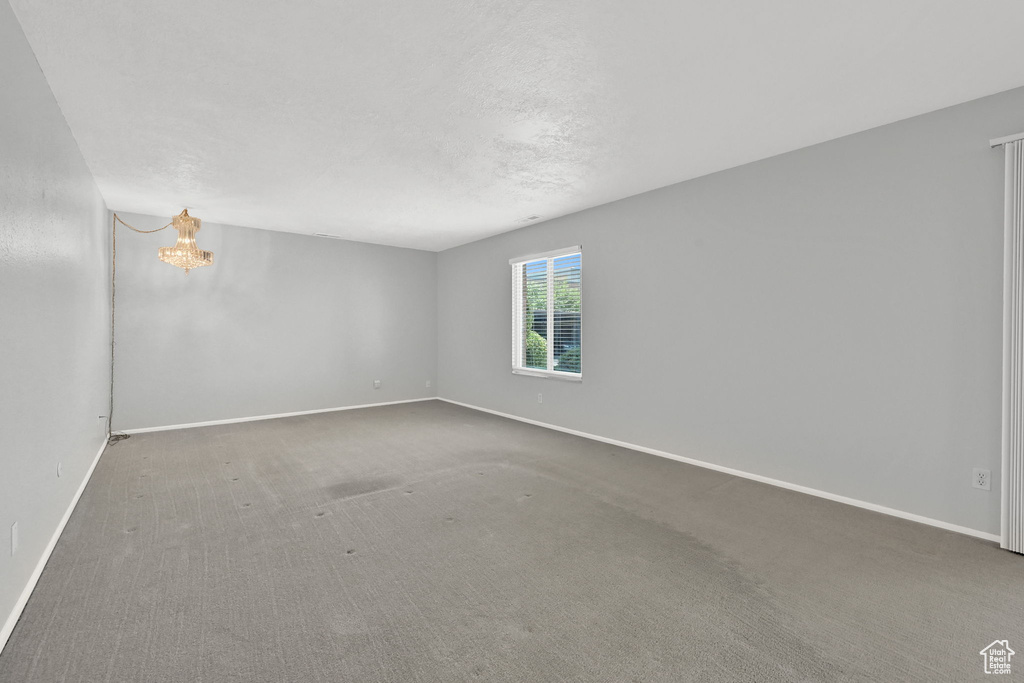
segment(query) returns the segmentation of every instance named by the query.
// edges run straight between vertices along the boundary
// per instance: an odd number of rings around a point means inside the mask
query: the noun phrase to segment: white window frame
[[[549,337],[553,337],[554,323],[554,308],[553,304],[554,294],[553,261],[560,257],[580,253],[580,289],[581,293],[580,320],[581,329],[580,344],[581,370],[582,368],[582,332],[583,316],[582,293],[583,267],[582,246],[575,246],[509,259],[512,272],[512,316],[513,320],[512,367],[512,374],[532,376],[576,382],[581,382],[583,377],[582,372],[578,373],[524,367],[521,363],[523,356],[523,342],[522,325],[523,317],[521,272],[523,264],[547,259],[547,284],[548,288],[547,327]],[[547,365],[553,368],[554,344],[549,341],[547,345]]]

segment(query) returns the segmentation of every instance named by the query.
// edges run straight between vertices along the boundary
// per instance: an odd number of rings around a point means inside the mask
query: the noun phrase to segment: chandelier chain
[[[114,368],[115,346],[115,316],[116,294],[116,226],[118,222],[136,232],[145,234],[157,232],[169,227],[172,223],[155,230],[140,230],[122,220],[116,213],[112,213],[112,257],[111,280],[111,323],[110,384],[110,401],[108,409],[107,424],[108,444],[112,445],[130,436],[124,433],[113,433],[112,428],[112,423],[114,404]]]
[[[113,213],[113,217],[116,222],[119,222],[123,225],[136,232],[146,234],[154,233],[170,227],[173,223],[169,223],[162,227],[154,230],[142,230],[138,229],[127,223],[122,219],[115,213]],[[116,231],[116,225],[115,228]]]

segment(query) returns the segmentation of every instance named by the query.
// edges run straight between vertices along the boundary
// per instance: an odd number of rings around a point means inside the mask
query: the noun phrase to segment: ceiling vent
[[[323,233],[315,233],[314,236],[327,238],[334,239],[344,239],[346,238],[340,236]]]
[[[537,221],[541,218],[539,215],[533,215],[522,218],[517,222],[523,223]]]

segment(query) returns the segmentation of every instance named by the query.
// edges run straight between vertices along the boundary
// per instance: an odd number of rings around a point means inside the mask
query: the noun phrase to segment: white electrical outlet
[[[56,468],[56,473],[58,478],[62,477],[63,470],[62,467],[62,463],[58,461]]]
[[[991,490],[991,470],[975,468],[974,470],[973,468],[972,487],[988,491]]]
[[[427,380],[425,384],[426,389],[431,387],[431,381],[429,380]]]
[[[537,398],[537,402],[539,403],[543,403],[543,395],[542,393],[538,393]]]
[[[378,379],[373,381],[373,389],[377,389],[381,388],[381,380]]]
[[[18,548],[19,542],[18,523],[16,522],[11,525],[11,555],[13,556],[16,552]]]

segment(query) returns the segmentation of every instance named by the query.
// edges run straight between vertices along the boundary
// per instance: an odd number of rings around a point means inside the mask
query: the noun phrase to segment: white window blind
[[[582,379],[582,251],[578,245],[570,248],[510,260],[513,273],[513,373],[528,374],[578,380]]]

